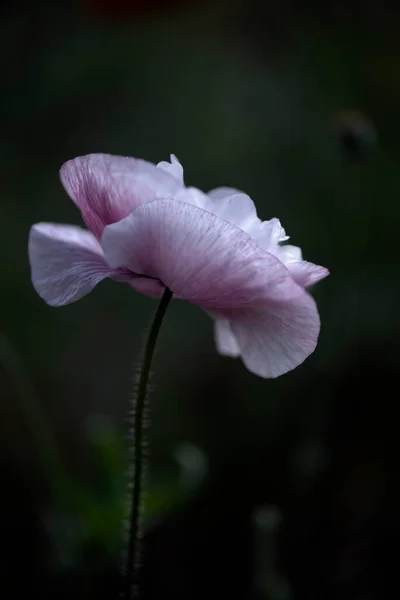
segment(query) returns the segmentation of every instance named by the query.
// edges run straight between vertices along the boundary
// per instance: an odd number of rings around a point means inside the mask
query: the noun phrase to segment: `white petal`
[[[211,198],[207,207],[205,207],[218,217],[227,221],[246,232],[250,232],[253,227],[260,223],[254,203],[250,197],[244,193],[236,192],[236,193],[216,199]]]
[[[174,197],[178,201],[190,204],[199,208],[212,212],[210,204],[210,200],[206,194],[197,188],[193,187],[186,187],[179,191]]]
[[[279,257],[279,243],[288,239],[289,239],[285,231],[280,222],[276,217],[268,221],[265,221],[253,227],[249,232],[250,234],[261,247]]]
[[[220,200],[230,196],[238,194],[242,194],[243,192],[234,188],[226,187],[219,187],[213,189],[209,191],[207,195],[213,200]]]
[[[284,245],[279,247],[279,257],[284,264],[289,264],[287,263],[302,261],[302,252],[300,248],[292,245]]]
[[[178,180],[183,184],[183,168],[181,164],[175,155],[171,153],[170,158],[171,162],[166,161],[162,161],[157,164],[157,167],[161,169],[170,174]]]
[[[240,353],[239,347],[236,339],[233,333],[230,323],[228,319],[216,319],[214,326],[215,341],[218,352],[223,355],[233,357],[238,357]]]

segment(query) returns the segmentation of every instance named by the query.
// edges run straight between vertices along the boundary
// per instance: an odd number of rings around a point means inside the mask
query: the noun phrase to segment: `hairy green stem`
[[[124,600],[131,600],[138,598],[140,594],[138,573],[139,569],[140,522],[143,491],[143,483],[145,464],[145,427],[147,396],[147,390],[152,360],[159,331],[167,308],[173,293],[166,287],[154,318],[145,347],[143,361],[140,372],[137,394],[133,399],[133,438],[132,442],[133,456],[132,498],[129,504],[128,529],[128,539],[126,559],[124,592],[123,596]]]

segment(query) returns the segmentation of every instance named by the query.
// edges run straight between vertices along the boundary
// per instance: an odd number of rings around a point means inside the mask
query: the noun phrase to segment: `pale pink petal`
[[[80,209],[86,224],[96,237],[100,239],[104,227],[125,217],[136,207],[147,202],[168,197],[182,188],[182,182],[177,179],[169,173],[153,164],[139,159],[102,154],[91,154],[70,160],[62,166],[60,173],[61,181],[70,197],[74,200]]]
[[[165,287],[159,280],[141,276],[137,276],[133,275],[130,280],[130,285],[137,291],[143,294],[156,298],[161,297],[165,289]]]
[[[301,261],[299,262],[287,263],[286,266],[289,271],[296,282],[303,287],[308,287],[314,284],[323,279],[329,275],[329,270],[324,267],[305,261]]]
[[[183,184],[183,168],[181,164],[175,155],[171,153],[170,158],[170,162],[166,161],[162,161],[157,164],[157,167],[161,169],[170,174],[177,179]]]
[[[314,350],[317,343],[320,327],[320,320],[314,299],[297,285],[298,292],[290,299],[279,301],[268,301],[262,306],[255,306],[233,312],[231,318],[231,327],[239,348],[243,362],[250,371],[264,378],[275,378],[293,369],[302,363]]]
[[[117,223],[106,227],[102,239],[102,245],[107,260],[112,267],[126,267],[131,271],[158,279],[180,297],[209,309],[221,307],[241,306],[266,297],[288,293],[287,281],[297,288],[285,266],[275,257],[261,249],[248,235],[228,222],[192,205],[174,200],[151,202],[138,208],[129,216]]]
[[[214,326],[214,333],[216,346],[219,353],[225,356],[236,357],[240,355],[239,347],[236,339],[233,333],[229,320],[220,318],[216,320]]]
[[[104,258],[100,244],[91,233],[78,227],[72,226],[47,223],[38,223],[31,228],[28,247],[32,278],[33,284],[38,294],[51,306],[61,306],[77,300],[90,292],[104,278],[114,275],[118,278],[118,273],[109,267]]]

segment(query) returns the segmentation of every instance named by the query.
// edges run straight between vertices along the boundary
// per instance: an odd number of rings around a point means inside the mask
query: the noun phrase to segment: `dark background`
[[[169,310],[158,347],[151,400],[150,468],[143,563],[144,599],[367,600],[389,598],[396,581],[399,536],[398,453],[399,283],[400,169],[400,12],[395,3],[372,1],[313,3],[309,0],[169,1],[96,0],[53,2],[3,2],[0,9],[1,79],[0,112],[1,195],[0,465],[0,597],[17,598],[37,594],[43,598],[117,598],[126,458],[127,415],[135,365],[155,302],[109,280],[76,304],[54,310],[43,303],[31,286],[26,242],[31,223],[47,221],[81,224],[80,215],[61,187],[57,173],[64,160],[95,151],[141,157],[158,163],[174,152],[185,166],[185,182],[206,190],[223,184],[243,189],[255,200],[260,218],[279,217],[294,243],[302,247],[305,258],[328,267],[332,275],[313,289],[321,314],[322,330],[317,351],[301,367],[277,380],[264,381],[247,372],[239,361],[219,357],[214,347],[211,320],[197,308],[177,301]]]

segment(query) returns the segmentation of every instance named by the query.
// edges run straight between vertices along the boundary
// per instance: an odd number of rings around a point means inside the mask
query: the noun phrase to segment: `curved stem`
[[[138,572],[138,560],[140,537],[140,523],[145,455],[145,424],[147,396],[147,389],[153,355],[157,339],[166,310],[173,294],[169,289],[166,287],[154,318],[145,347],[143,361],[140,372],[137,395],[133,400],[134,405],[133,430],[133,458],[132,499],[130,503],[130,513],[128,519],[128,540],[126,560],[124,600],[131,600],[139,595]]]

